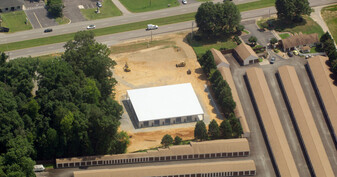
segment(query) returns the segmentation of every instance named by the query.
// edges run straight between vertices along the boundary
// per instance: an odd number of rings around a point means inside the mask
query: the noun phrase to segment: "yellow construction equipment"
[[[182,62],[178,64],[176,64],[176,67],[185,67],[186,65],[185,61]]]
[[[126,63],[123,69],[124,69],[125,72],[130,72],[131,70],[128,65],[127,62]]]

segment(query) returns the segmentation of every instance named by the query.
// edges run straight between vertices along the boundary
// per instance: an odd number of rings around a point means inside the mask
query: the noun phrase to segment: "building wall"
[[[199,154],[188,154],[184,155],[164,156],[140,157],[136,157],[136,153],[134,157],[133,157],[122,159],[116,159],[94,160],[84,160],[80,162],[70,162],[56,163],[56,168],[68,168],[84,166],[92,166],[109,165],[130,164],[136,163],[155,162],[173,161],[184,160],[202,159],[223,158],[242,157],[249,156],[250,152],[248,151],[244,151],[246,152],[233,152],[221,153]]]
[[[139,121],[138,124],[139,128],[149,127],[158,126],[167,125],[176,124],[192,122],[195,122],[203,119],[203,115],[190,115],[192,116],[187,116],[171,118],[155,120],[145,121]]]
[[[243,61],[243,65],[247,65],[255,63],[258,63],[258,58],[252,55],[250,56],[245,60]]]
[[[0,14],[2,12],[6,12],[18,10],[22,10],[22,5],[18,5],[20,6],[10,7],[0,8]]]

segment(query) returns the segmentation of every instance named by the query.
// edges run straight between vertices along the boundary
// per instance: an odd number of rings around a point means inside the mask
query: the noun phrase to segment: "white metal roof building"
[[[137,119],[139,128],[152,126],[167,125],[194,121],[203,120],[204,113],[202,108],[195,93],[191,84],[186,82],[185,84],[181,84],[146,88],[130,90],[127,91],[127,99],[132,110]]]

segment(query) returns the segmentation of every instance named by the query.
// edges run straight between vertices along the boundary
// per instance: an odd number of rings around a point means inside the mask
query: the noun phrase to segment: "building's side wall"
[[[22,5],[17,5],[19,6],[7,7],[0,8],[0,14],[2,12],[6,12],[18,10],[22,10]]]
[[[199,120],[199,115],[193,115],[189,116],[185,116],[172,118],[162,119],[146,121],[139,121],[138,124],[139,128],[149,127],[158,126],[167,125],[176,124],[192,122],[195,122]],[[203,115],[202,116],[203,118]]]
[[[129,164],[135,163],[156,162],[172,161],[183,160],[203,159],[222,158],[242,157],[249,156],[250,152],[249,151],[246,151],[242,152],[225,152],[221,153],[199,154],[188,154],[184,155],[164,156],[157,156],[141,157],[137,157],[137,153],[132,157],[127,158],[123,159],[112,159],[114,158],[107,160],[84,160],[80,162],[69,162],[57,163],[56,161],[56,168],[68,168],[84,166],[91,166],[108,165]]]

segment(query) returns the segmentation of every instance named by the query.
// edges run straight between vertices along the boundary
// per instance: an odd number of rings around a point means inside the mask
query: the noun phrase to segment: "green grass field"
[[[25,24],[26,20],[26,13],[25,15],[24,11],[15,11],[13,12],[1,13],[2,21],[3,19],[1,26],[4,27],[10,28],[10,31],[8,32],[14,32],[26,30],[32,29],[32,27],[29,21],[28,20],[28,24]]]
[[[180,6],[178,0],[120,0],[120,1],[129,11],[134,12],[143,12],[156,10],[161,9],[168,8],[168,4],[170,4],[170,7]]]
[[[211,49],[212,48],[218,49],[219,50],[221,48],[232,49],[236,47],[238,45],[230,39],[229,40],[223,41],[205,41],[207,42],[191,40],[189,42],[190,46],[191,45],[195,52],[198,57],[199,57],[206,53],[206,51]]]
[[[258,25],[261,29],[263,25],[264,22],[265,24],[267,20],[271,21],[271,23],[276,31],[283,32],[289,32],[293,34],[302,32],[303,34],[307,34],[318,33],[319,37],[324,34],[324,33],[321,27],[312,19],[308,16],[304,16],[304,21],[301,23],[297,24],[293,23],[289,23],[282,21],[280,21],[274,18],[270,19],[263,19],[257,22]]]
[[[258,0],[260,1],[256,1],[242,4],[237,5],[237,6],[241,12],[251,10],[262,8],[273,6],[275,5],[275,0]]]
[[[80,10],[82,14],[85,18],[89,20],[93,20],[105,18],[111,17],[118,16],[122,15],[121,11],[119,10],[111,0],[104,0],[102,4],[102,8],[100,8],[100,14],[94,12],[98,9],[97,8],[83,9]]]
[[[331,6],[323,8],[321,12],[322,16],[328,27],[330,32],[331,32],[334,39],[335,40],[337,40],[337,5],[332,5],[334,6]]]
[[[290,34],[287,33],[283,33],[278,35],[283,39],[287,39],[286,38],[290,37]]]
[[[60,25],[63,24],[68,24],[70,21],[71,20],[66,17],[64,15],[63,17],[59,17],[54,20]]]

